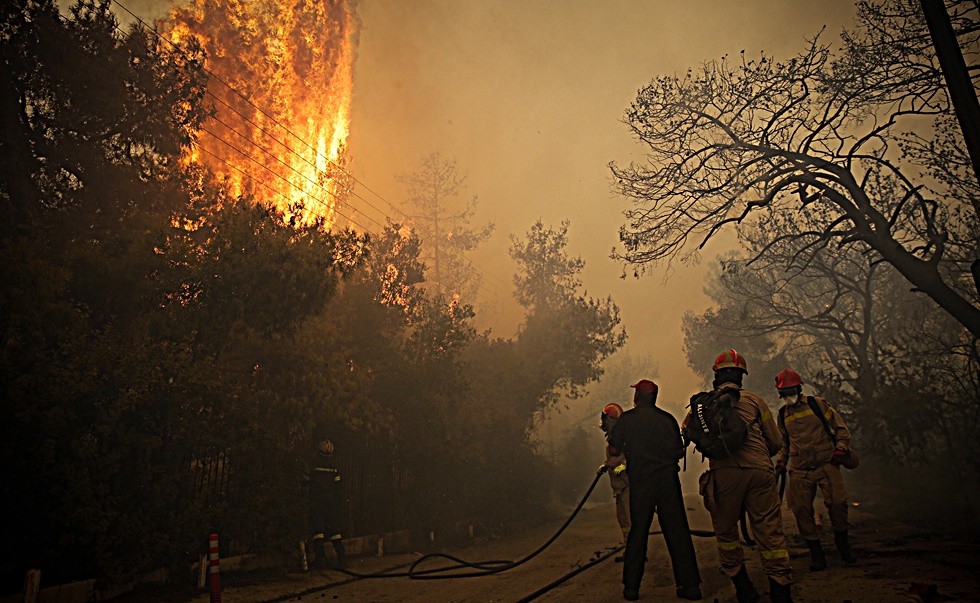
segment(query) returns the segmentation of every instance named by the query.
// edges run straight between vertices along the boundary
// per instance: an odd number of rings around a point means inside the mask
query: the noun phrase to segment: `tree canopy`
[[[844,48],[835,52],[818,34],[799,55],[779,62],[768,55],[711,61],[680,76],[660,76],[642,89],[626,113],[625,122],[647,151],[646,162],[611,166],[617,190],[635,203],[619,233],[624,248],[617,257],[640,268],[662,261],[686,260],[728,224],[749,224],[761,210],[791,214],[799,227],[784,234],[799,248],[793,260],[804,264],[829,245],[865,244],[970,331],[980,337],[980,315],[976,284],[962,278],[975,258],[980,194],[975,181],[963,177],[962,135],[950,126],[950,106],[917,2],[861,2],[856,29],[843,33]],[[973,48],[978,35],[976,6],[963,1],[953,15],[962,46]],[[958,188],[936,186],[933,177],[957,180]]]
[[[201,165],[185,161],[199,126],[208,123],[206,56],[188,47],[179,53],[139,27],[121,32],[106,3],[80,0],[64,16],[49,0],[16,0],[0,7],[0,205],[5,219],[0,234],[0,456],[5,470],[0,537],[0,588],[17,591],[27,564],[40,564],[46,583],[95,577],[110,583],[163,567],[183,576],[214,530],[235,553],[291,551],[307,531],[302,481],[318,433],[329,432],[348,478],[353,531],[403,529],[450,531],[463,518],[491,525],[547,514],[548,496],[530,505],[517,484],[542,489],[553,483],[547,460],[537,456],[528,432],[543,404],[600,377],[600,364],[625,338],[612,300],[592,301],[544,249],[525,248],[517,265],[560,293],[528,308],[527,325],[519,338],[493,339],[471,326],[476,308],[458,299],[428,290],[420,236],[393,224],[376,235],[326,228],[318,220],[302,225],[229,190],[228,183]],[[566,238],[538,226],[537,231],[561,259]],[[371,479],[386,488],[372,501]]]

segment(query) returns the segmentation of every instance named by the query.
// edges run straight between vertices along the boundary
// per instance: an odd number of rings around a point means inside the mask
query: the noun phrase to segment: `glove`
[[[784,460],[777,460],[775,466],[775,472],[777,476],[782,476],[786,474],[787,469]]]
[[[626,471],[626,465],[624,464],[620,464],[613,469],[613,473],[618,476],[624,472]]]
[[[846,459],[847,453],[844,449],[837,448],[834,452],[830,461],[833,466],[837,467],[841,466]]]
[[[609,468],[606,464],[601,464],[597,471],[597,475],[601,475],[606,472]]]

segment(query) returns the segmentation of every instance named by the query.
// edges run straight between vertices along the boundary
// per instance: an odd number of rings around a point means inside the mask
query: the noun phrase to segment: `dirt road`
[[[234,574],[222,578],[224,603],[253,603],[279,601],[314,601],[354,603],[516,602],[591,560],[618,547],[618,528],[608,492],[599,487],[592,497],[598,504],[587,505],[565,533],[548,549],[524,565],[504,573],[484,577],[444,580],[413,580],[406,578],[353,580],[332,570],[290,574],[267,580],[237,578]],[[808,572],[808,556],[787,511],[784,515],[795,571],[794,599],[800,603],[825,603],[907,601],[911,583],[937,584],[938,592],[961,601],[980,602],[980,543],[957,540],[955,535],[937,535],[878,517],[862,508],[852,509],[852,540],[861,559],[857,565],[845,568],[833,550],[831,533],[826,529],[823,540],[828,552],[829,569],[818,573]],[[621,565],[608,558],[534,600],[544,603],[589,601],[600,602],[621,602]],[[494,559],[520,559],[544,543],[559,526],[559,522],[519,534],[449,552],[470,562]],[[661,535],[652,535],[649,559],[641,590],[642,601],[678,601]],[[734,590],[720,572],[713,538],[694,538],[702,576],[705,601],[734,602]],[[380,558],[352,559],[351,570],[363,574],[412,563],[417,555],[399,555]],[[710,530],[710,521],[698,497],[685,493],[692,528]],[[748,549],[748,570],[760,592],[768,592],[767,583],[756,552]],[[206,603],[210,598],[205,593],[191,599],[195,603]]]

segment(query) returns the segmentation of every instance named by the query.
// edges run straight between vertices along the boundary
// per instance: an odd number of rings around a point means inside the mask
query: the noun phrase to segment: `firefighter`
[[[784,475],[789,470],[788,504],[795,517],[801,537],[806,541],[811,557],[809,569],[814,572],[824,570],[827,565],[814,515],[813,504],[817,488],[821,491],[831,521],[836,547],[842,560],[847,564],[856,563],[856,558],[849,544],[847,495],[840,466],[844,463],[849,451],[850,433],[840,415],[822,398],[802,395],[802,380],[799,374],[789,369],[784,369],[775,378],[777,391],[784,404],[779,411],[779,425],[783,433],[783,443],[776,465],[777,474]]]
[[[314,556],[314,568],[321,569],[327,567],[325,545],[325,541],[330,540],[336,554],[338,567],[342,568],[346,566],[345,553],[340,527],[341,477],[333,462],[334,446],[330,440],[321,435],[317,444],[313,465],[309,474],[310,518]]]
[[[741,391],[734,408],[749,427],[746,439],[732,455],[723,459],[709,459],[709,469],[699,479],[700,492],[712,520],[722,570],[734,583],[738,603],[754,603],[760,600],[760,595],[748,576],[737,525],[744,510],[748,518],[761,555],[763,568],[768,578],[771,600],[775,603],[791,603],[792,569],[781,522],[780,501],[771,457],[780,450],[782,439],[778,425],[764,400],[756,394],[741,389],[743,377],[748,372],[745,360],[736,350],[730,349],[719,355],[713,364],[715,390],[733,388]],[[692,416],[689,411],[684,421],[685,429]]]
[[[644,569],[649,533],[654,514],[657,513],[670,558],[678,597],[689,600],[700,600],[702,596],[700,586],[701,580],[687,518],[678,474],[679,470],[678,462],[685,452],[676,418],[655,406],[659,388],[654,382],[644,379],[633,385],[635,407],[623,413],[610,434],[607,453],[614,457],[624,454],[630,475],[629,501],[631,526],[627,538],[623,576],[623,597],[628,600],[637,600]]]
[[[608,472],[610,485],[613,492],[616,505],[616,517],[621,530],[621,537],[625,541],[630,529],[629,482],[626,470],[626,457],[621,453],[615,456],[611,455],[607,445],[606,450],[606,461],[600,469]],[[604,433],[607,441],[623,410],[619,404],[611,403],[605,406],[600,415],[600,427]],[[616,556],[615,562],[624,562],[624,556]]]

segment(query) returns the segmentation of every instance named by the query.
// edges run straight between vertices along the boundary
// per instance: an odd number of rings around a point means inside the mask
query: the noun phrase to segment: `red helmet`
[[[318,453],[328,456],[334,454],[334,446],[331,441],[324,439],[318,443],[317,447]]]
[[[610,403],[605,406],[602,411],[602,414],[610,418],[614,419],[618,419],[623,412],[622,408],[619,404],[615,403]]]
[[[733,349],[729,349],[721,354],[717,357],[712,368],[713,371],[717,371],[724,368],[736,368],[740,369],[747,374],[747,365],[745,359],[738,352]]]
[[[776,388],[781,389],[790,388],[802,385],[802,380],[799,374],[790,369],[783,369],[775,378]]]

